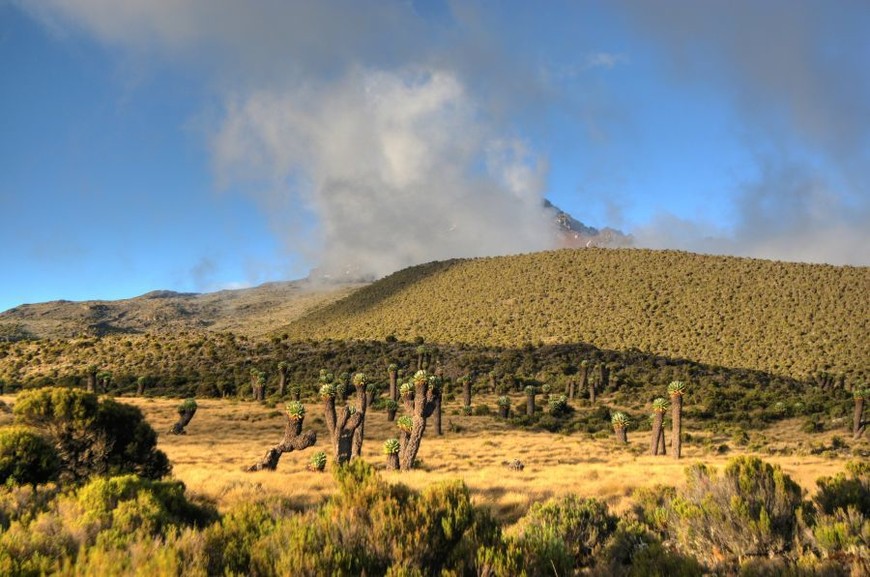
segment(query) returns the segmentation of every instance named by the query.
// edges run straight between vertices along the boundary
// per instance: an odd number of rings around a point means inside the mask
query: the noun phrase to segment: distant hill
[[[422,335],[427,342],[466,343],[478,345],[521,346],[526,343],[589,343],[602,348],[620,350],[635,349],[661,355],[726,366],[748,368],[801,378],[822,371],[846,374],[851,378],[867,378],[870,361],[870,268],[803,264],[636,249],[568,249],[527,255],[436,262],[405,269],[361,289],[332,304],[304,315],[278,331],[294,338],[382,339],[393,336],[406,341]]]
[[[63,300],[37,304],[21,305],[0,314],[0,340],[18,340],[24,338],[68,338],[84,336],[103,336],[113,334],[159,333],[168,334],[192,330],[229,331],[251,336],[263,335],[314,308],[341,298],[360,286],[356,284],[315,284],[305,281],[267,283],[253,288],[221,291],[203,294],[153,291],[135,298],[113,301],[93,301],[73,302]]]

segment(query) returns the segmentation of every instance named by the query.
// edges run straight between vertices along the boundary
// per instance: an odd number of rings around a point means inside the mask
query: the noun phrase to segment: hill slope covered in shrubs
[[[717,365],[748,368],[801,378],[824,371],[856,377],[866,370],[870,356],[870,268],[791,263],[666,251],[627,249],[577,249],[501,257],[434,262],[399,271],[335,303],[312,312],[279,331],[293,338],[382,339],[393,336],[406,341],[422,335],[429,342],[518,347],[528,343],[589,343],[604,349],[623,350],[633,349],[674,358],[684,358]]]

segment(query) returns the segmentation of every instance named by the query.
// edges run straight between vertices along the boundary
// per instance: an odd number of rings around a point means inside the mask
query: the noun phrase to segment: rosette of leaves
[[[389,455],[398,454],[400,449],[400,444],[398,438],[390,438],[385,441],[383,445],[383,455]]]
[[[325,384],[321,386],[319,393],[321,398],[325,400],[329,398],[334,398],[336,395],[336,390],[334,385],[330,384]]]
[[[510,409],[510,400],[508,396],[502,395],[497,398],[497,404],[500,417],[505,419],[509,417]]]
[[[425,383],[429,379],[429,375],[426,371],[421,369],[416,372],[412,380],[413,380],[414,385]]]
[[[627,443],[627,434],[626,432],[630,422],[628,416],[622,412],[614,412],[611,417],[611,422],[618,441],[621,443]]]
[[[288,416],[291,420],[299,420],[305,417],[305,407],[301,402],[297,401],[293,401],[286,404],[286,409]]]
[[[365,374],[361,372],[354,374],[352,380],[354,387],[358,388],[367,384],[367,378]]]
[[[561,395],[557,397],[550,398],[549,403],[549,411],[552,416],[562,416],[568,413],[570,409],[568,403],[567,395]]]
[[[413,419],[407,415],[403,415],[396,420],[396,424],[399,429],[407,433],[410,433],[413,427]]]
[[[525,395],[533,395],[536,393],[536,389],[533,385],[529,385],[524,388]]]
[[[387,399],[383,404],[383,406],[387,413],[389,421],[394,421],[396,412],[399,406],[397,402],[391,399]]]
[[[179,415],[190,412],[194,412],[197,410],[198,406],[194,398],[188,398],[181,403],[177,409]]]
[[[321,451],[320,452],[314,453],[311,457],[307,468],[311,471],[322,472],[325,470],[327,459],[325,452]]]

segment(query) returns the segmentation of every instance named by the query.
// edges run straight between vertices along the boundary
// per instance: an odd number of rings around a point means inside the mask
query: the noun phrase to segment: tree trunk
[[[279,375],[278,386],[278,393],[279,397],[283,397],[285,393],[286,381],[287,376],[286,371],[280,371],[278,377]]]
[[[667,454],[666,443],[665,439],[664,426],[659,429],[659,433],[658,450],[657,455],[662,455],[662,456]]]
[[[863,434],[865,427],[862,421],[863,417],[864,402],[864,398],[857,397],[854,399],[853,430],[853,435],[854,439],[859,439]]]
[[[389,398],[394,401],[398,401],[397,375],[397,371],[389,371]]]
[[[410,470],[413,468],[426,427],[426,419],[417,415],[413,415],[413,428],[407,439],[406,451],[400,457],[400,466],[402,470]]]
[[[97,383],[97,379],[96,372],[89,372],[87,375],[87,391],[92,393],[96,392]]]
[[[527,394],[527,403],[526,412],[528,417],[533,417],[535,413],[535,394]]]
[[[628,442],[627,436],[627,432],[626,428],[616,428],[615,430],[617,442],[621,444],[627,444]]]
[[[399,455],[396,453],[391,453],[386,456],[386,470],[398,470],[400,465],[399,460]]]
[[[395,409],[388,409],[387,412],[388,421],[390,422],[394,422],[397,410]]]
[[[609,386],[609,379],[610,373],[607,368],[606,363],[603,362],[599,364],[599,374],[598,383],[601,391],[606,390]]]
[[[188,411],[184,411],[179,413],[179,419],[172,427],[170,431],[171,434],[178,435],[186,434],[185,428],[189,423],[192,419],[196,412],[195,408]]]
[[[672,407],[672,438],[671,442],[672,446],[672,455],[674,459],[680,459],[681,455],[681,422],[682,400],[682,395],[671,395]]]
[[[592,379],[588,379],[588,389],[590,404],[595,405],[596,395],[595,384]]]
[[[583,390],[587,388],[588,382],[588,364],[585,365],[581,363],[579,374],[579,382],[577,386],[578,393],[581,394]]]
[[[509,406],[499,406],[499,416],[500,418],[505,419],[509,418],[509,414],[510,408]]]
[[[575,380],[571,379],[568,384],[568,388],[567,395],[569,400],[574,400],[575,396]]]
[[[437,436],[443,436],[442,425],[442,399],[440,393],[435,396],[435,401],[436,405],[433,414],[433,422]]]
[[[302,450],[313,445],[316,441],[316,433],[310,430],[302,434],[302,427],[304,418],[296,419],[290,419],[288,415],[283,437],[280,443],[269,449],[261,460],[247,468],[246,471],[275,470],[282,454],[286,452],[291,452],[295,450]]]
[[[464,406],[471,407],[472,391],[472,384],[470,379],[463,382],[463,396]]]
[[[331,440],[335,462],[340,465],[350,460],[353,446],[353,434],[362,422],[362,414],[358,412],[351,415],[348,407],[344,406],[337,410],[334,397],[327,397],[324,401],[324,411],[326,424]]]
[[[399,460],[401,470],[405,471],[413,468],[426,427],[426,421],[436,409],[438,393],[435,387],[430,387],[427,379],[422,379],[415,383],[415,391],[413,403],[412,426],[410,433],[402,431],[400,435],[400,449]]]
[[[656,411],[653,416],[652,431],[651,437],[650,454],[654,456],[659,454],[659,446],[661,441],[663,420],[663,413]]]
[[[357,387],[358,414],[362,414],[359,426],[355,430],[353,436],[353,443],[351,453],[352,458],[360,457],[365,433],[365,418],[370,399],[369,392],[365,384]]]

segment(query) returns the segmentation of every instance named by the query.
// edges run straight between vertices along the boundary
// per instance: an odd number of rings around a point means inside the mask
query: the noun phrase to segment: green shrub
[[[833,477],[823,477],[817,480],[818,491],[815,498],[815,502],[822,513],[831,514],[837,509],[845,509],[852,507],[865,516],[870,518],[870,465],[866,462],[850,461],[846,466],[848,474],[840,473]]]
[[[795,512],[801,505],[801,489],[777,466],[773,466],[754,457],[738,457],[729,461],[720,477],[703,465],[695,465],[687,469],[687,486],[669,503],[669,530],[683,551],[712,566],[721,564],[734,566],[738,560],[750,556],[782,555],[793,542],[796,524]]]
[[[0,483],[7,484],[29,484],[34,485],[47,482],[56,479],[59,467],[59,461],[58,456],[54,448],[44,437],[25,427],[12,426],[0,429]]]
[[[94,394],[74,389],[45,388],[21,392],[14,408],[15,422],[31,427],[42,435],[54,446],[60,461],[60,476],[62,480],[79,481],[93,474],[112,474],[133,473],[154,479],[160,478],[169,473],[171,467],[165,454],[156,448],[157,436],[138,408],[107,399],[101,400]]]
[[[596,563],[590,575],[604,577],[690,577],[704,575],[703,567],[694,559],[666,549],[658,538],[642,524],[635,521],[620,520],[616,530],[608,541]]]
[[[522,552],[526,570],[531,574],[548,574],[554,571],[558,574],[570,574],[575,567],[590,566],[608,538],[616,530],[617,519],[610,514],[605,503],[592,499],[581,499],[573,494],[562,498],[534,504],[520,523],[521,533],[516,543]]]

